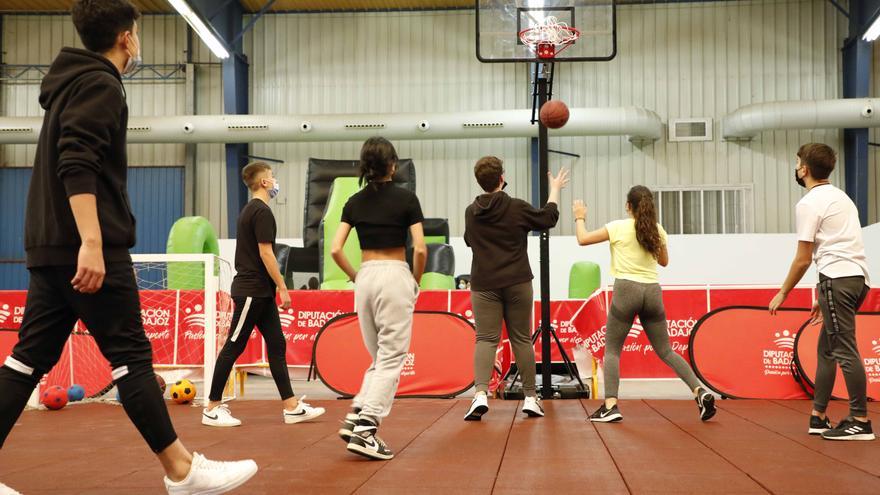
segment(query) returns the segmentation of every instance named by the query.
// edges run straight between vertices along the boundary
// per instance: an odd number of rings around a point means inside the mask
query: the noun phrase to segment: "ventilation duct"
[[[218,143],[359,141],[378,134],[393,140],[468,139],[521,137],[537,137],[539,126],[530,124],[531,109],[490,111],[460,113],[408,114],[291,115],[221,115],[134,117],[130,119],[129,128],[138,131],[128,134],[129,143]],[[550,132],[550,136],[628,136],[633,143],[651,142],[661,138],[662,126],[660,118],[652,111],[634,107],[615,108],[573,108],[567,126]],[[0,117],[0,144],[35,144],[42,124],[42,118]],[[25,129],[17,132],[2,132],[2,129]]]
[[[724,118],[722,122],[722,135],[725,140],[750,140],[763,131],[806,129],[827,129],[880,127],[880,118],[876,114],[880,109],[874,107],[880,100],[865,99],[847,99],[775,102],[754,104],[742,107]]]

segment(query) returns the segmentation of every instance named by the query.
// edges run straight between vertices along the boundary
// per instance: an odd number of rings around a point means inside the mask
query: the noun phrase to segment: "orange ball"
[[[566,104],[559,100],[551,100],[544,103],[540,110],[540,120],[546,128],[557,129],[563,127],[569,119],[570,113]]]

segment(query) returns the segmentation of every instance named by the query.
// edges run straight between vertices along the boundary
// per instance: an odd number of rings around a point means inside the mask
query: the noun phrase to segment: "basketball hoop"
[[[580,34],[579,30],[559,21],[555,16],[549,16],[542,21],[540,25],[530,28],[525,29],[519,32],[519,37],[523,44],[528,45],[539,59],[553,59],[559,53],[564,50],[572,44],[579,38]]]

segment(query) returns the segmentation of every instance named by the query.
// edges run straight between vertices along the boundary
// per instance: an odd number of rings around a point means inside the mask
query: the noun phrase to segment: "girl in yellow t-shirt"
[[[586,208],[582,200],[575,201],[573,207],[577,230],[578,243],[583,246],[610,241],[611,255],[611,273],[615,278],[612,303],[608,316],[604,365],[605,391],[605,403],[589,417],[592,422],[616,422],[624,419],[618,408],[619,361],[624,342],[637,315],[657,355],[693,390],[703,422],[715,415],[714,397],[702,388],[692,369],[685,360],[671,349],[661,291],[657,274],[657,265],[668,266],[667,234],[659,224],[651,191],[643,186],[635,186],[628,192],[626,208],[631,218],[611,222],[600,229],[590,232],[586,229]]]

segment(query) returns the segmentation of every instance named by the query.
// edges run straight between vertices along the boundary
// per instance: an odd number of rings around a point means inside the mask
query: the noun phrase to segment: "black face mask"
[[[799,186],[803,187],[801,188],[806,188],[806,184],[803,178],[799,177],[798,174],[798,169],[796,169],[795,172],[795,179]]]

